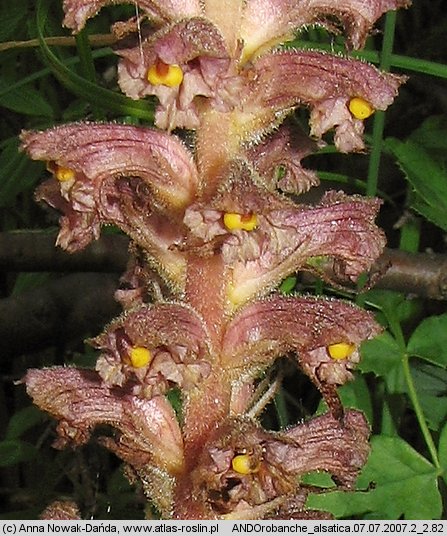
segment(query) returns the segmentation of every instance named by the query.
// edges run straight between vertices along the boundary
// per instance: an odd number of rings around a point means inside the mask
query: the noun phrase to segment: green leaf
[[[0,442],[0,467],[7,467],[19,463],[29,461],[36,457],[38,451],[33,445],[19,439],[7,439]]]
[[[13,205],[17,195],[30,189],[34,186],[42,175],[43,165],[41,162],[33,162],[23,153],[19,152],[19,142],[17,137],[6,140],[1,146],[0,161],[0,207],[5,207]]]
[[[348,518],[372,513],[377,519],[439,519],[442,511],[442,502],[437,480],[438,474],[436,468],[416,451],[407,443],[398,437],[374,436],[371,441],[372,449],[370,456],[358,480],[358,486],[366,491],[349,492],[331,492],[315,495],[310,495],[306,505],[309,508],[319,509],[332,512],[337,518]]]
[[[29,406],[20,410],[13,415],[10,420],[7,428],[5,438],[9,440],[16,439],[29,429],[45,420],[45,415],[35,406]]]
[[[443,367],[447,367],[447,313],[442,315],[429,317],[422,321],[413,333],[408,343],[407,350],[410,355],[419,357],[432,363]]]
[[[279,287],[280,292],[284,294],[288,294],[292,293],[295,288],[297,281],[297,280],[296,276],[289,276],[283,280]]]
[[[425,217],[443,229],[447,231],[447,173],[442,163],[435,159],[421,146],[409,140],[402,142],[396,139],[386,139],[387,148],[393,153],[406,177],[414,189],[416,195],[411,206]]]
[[[406,319],[408,314],[407,307],[407,299],[404,294],[390,290],[370,290],[362,294],[362,299],[369,305],[383,312],[386,318],[389,322],[394,321],[398,323]]]
[[[420,127],[413,131],[409,137],[413,142],[422,146],[433,156],[441,158],[447,158],[447,118],[444,114],[437,116],[430,116],[422,123]]]
[[[123,95],[104,88],[78,75],[71,70],[61,61],[57,57],[46,44],[43,31],[50,6],[48,0],[38,0],[37,7],[37,22],[38,36],[42,52],[45,60],[55,76],[65,87],[76,95],[97,106],[108,111],[112,111],[117,112],[122,115],[132,115],[152,122],[154,116],[151,104],[146,100],[135,101]]]
[[[443,468],[443,472],[442,477],[447,485],[447,422],[444,426],[442,431],[440,435],[439,442],[438,450],[439,460]]]
[[[51,106],[39,92],[30,86],[26,87],[26,86],[15,92],[4,92],[0,97],[0,106],[21,114],[33,116],[40,116],[52,118],[54,114]],[[7,88],[7,83],[1,80],[0,85],[0,92]]]
[[[357,369],[365,373],[371,372],[378,376],[384,377],[386,376],[401,366],[402,353],[396,341],[389,332],[384,332],[373,339],[363,342],[361,346],[361,359]]]
[[[370,392],[365,379],[362,375],[356,375],[355,380],[344,385],[337,390],[339,394],[343,405],[346,408],[358,409],[364,413],[370,423],[373,423],[373,412]]]
[[[411,366],[411,373],[420,404],[427,424],[431,429],[437,431],[447,418],[447,370],[427,363],[415,361]]]
[[[16,0],[13,2],[4,2],[0,3],[0,18],[1,22],[0,27],[0,41],[5,41],[10,38],[17,38],[17,29],[19,25],[28,15],[28,4],[27,0]]]

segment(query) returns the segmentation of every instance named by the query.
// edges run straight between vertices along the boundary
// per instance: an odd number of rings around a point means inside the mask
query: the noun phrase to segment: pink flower
[[[358,471],[365,463],[369,450],[368,442],[369,428],[361,413],[351,410],[346,413],[342,422],[337,421],[329,413],[280,433],[267,432],[254,422],[247,419],[230,420],[219,428],[212,439],[205,446],[197,467],[190,476],[190,495],[184,497],[175,516],[182,519],[184,510],[194,508],[195,517],[207,519],[285,519],[328,518],[323,512],[306,511],[305,504],[310,488],[300,483],[300,477],[312,471],[324,471],[330,474],[340,489],[352,489]]]
[[[361,98],[373,109],[384,110],[391,102],[404,78],[382,73],[370,65],[349,59],[311,51],[270,52],[272,47],[293,37],[293,31],[315,22],[333,31],[338,31],[335,20],[339,21],[345,30],[348,47],[361,48],[374,23],[385,11],[408,5],[407,0],[374,0],[370,2],[355,0],[331,2],[316,0],[309,2],[290,0],[249,0],[243,3],[238,0],[227,3],[225,9],[215,0],[160,3],[145,1],[139,3],[139,9],[160,28],[135,47],[120,50],[119,80],[122,90],[133,99],[155,94],[160,102],[156,114],[156,126],[170,130],[176,127],[198,128],[203,112],[210,107],[222,113],[230,113],[233,133],[241,143],[255,140],[265,131],[278,124],[282,115],[297,105],[305,105],[311,109],[311,135],[320,137],[331,128],[336,127],[335,144],[343,152],[363,150],[363,121],[350,111],[349,104],[353,98]],[[78,32],[90,17],[110,1],[64,1],[66,13],[65,24]]]

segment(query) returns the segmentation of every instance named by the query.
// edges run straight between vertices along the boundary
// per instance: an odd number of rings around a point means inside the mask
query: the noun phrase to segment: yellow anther
[[[235,456],[232,460],[232,468],[235,472],[246,475],[258,472],[260,468],[260,463],[254,460],[254,458],[248,454],[241,454]]]
[[[360,97],[354,97],[350,99],[348,106],[351,113],[356,119],[364,120],[373,114],[375,110],[369,102],[364,99]]]
[[[342,342],[330,345],[327,348],[328,353],[331,358],[335,360],[342,360],[347,358],[354,352],[355,348],[355,344],[349,343]]]
[[[254,214],[243,215],[235,213],[225,213],[223,218],[225,227],[230,231],[235,230],[243,230],[250,231],[254,230],[257,226],[257,216]]]
[[[152,358],[151,352],[147,348],[143,347],[136,346],[131,349],[129,357],[130,362],[133,367],[137,368],[141,368],[149,364]]]
[[[183,79],[183,72],[180,66],[174,64],[170,65],[165,63],[161,61],[158,61],[148,69],[147,74],[147,79],[150,84],[155,85],[164,85],[170,87],[177,87],[182,83]]]
[[[69,181],[74,179],[75,177],[75,171],[70,168],[65,167],[61,166],[56,166],[55,168],[54,175],[58,181],[63,182]]]

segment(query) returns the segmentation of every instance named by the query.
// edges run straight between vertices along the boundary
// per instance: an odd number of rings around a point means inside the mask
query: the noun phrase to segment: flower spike
[[[409,5],[405,0],[122,0],[135,8],[135,18],[112,25],[118,59],[118,86],[132,100],[156,96],[155,128],[117,123],[79,123],[55,127],[43,132],[22,132],[22,147],[33,160],[44,160],[53,176],[39,187],[35,195],[62,213],[57,244],[74,253],[99,237],[102,225],[114,225],[130,237],[132,260],[115,295],[125,311],[89,342],[98,352],[95,370],[59,367],[28,371],[23,381],[33,402],[58,420],[56,447],[85,445],[95,430],[107,429],[107,435],[97,440],[125,462],[127,474],[166,519],[329,519],[330,514],[306,509],[310,487],[302,482],[309,471],[324,471],[333,478],[334,490],[352,490],[369,453],[369,426],[361,412],[344,409],[336,389],[352,379],[362,343],[381,332],[371,313],[347,301],[303,295],[280,295],[274,290],[283,278],[301,269],[326,277],[324,270],[329,265],[338,283],[351,285],[372,266],[383,250],[386,238],[375,223],[381,200],[327,190],[311,205],[296,197],[319,183],[317,173],[304,168],[303,159],[325,145],[324,136],[332,129],[335,147],[341,152],[364,151],[364,121],[377,110],[385,110],[392,102],[405,79],[351,58],[310,50],[273,49],[305,26],[317,24],[336,34],[343,29],[347,49],[361,47],[378,18],[388,10]],[[282,382],[281,374],[268,386],[276,359],[291,358],[316,386],[329,411],[279,432],[267,431],[255,420]],[[101,9],[120,0],[63,0],[66,26],[76,33]],[[75,519],[80,514],[73,503],[56,502],[43,515]],[[309,129],[296,130],[295,117],[285,118],[299,105],[309,109]]]

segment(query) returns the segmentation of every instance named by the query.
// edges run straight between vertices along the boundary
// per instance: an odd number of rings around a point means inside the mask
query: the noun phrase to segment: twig
[[[88,36],[89,44],[94,47],[110,46],[116,43],[117,41],[116,37],[112,34],[96,34]],[[39,39],[30,39],[32,40],[20,41],[11,41],[0,43],[0,52],[17,48],[32,48],[39,47]],[[53,46],[76,47],[76,38],[73,36],[59,36],[55,37],[49,37],[45,38],[46,45]]]
[[[47,284],[15,296],[0,300],[0,353],[4,359],[28,352],[33,352],[49,347],[97,334],[105,324],[121,311],[114,299],[114,292],[118,284],[118,278],[116,274],[76,273],[53,280]]]
[[[36,272],[42,271],[61,272],[111,272],[122,273],[125,269],[128,256],[128,239],[121,235],[103,235],[98,241],[94,242],[84,251],[71,255],[54,246],[56,233],[25,231],[0,233],[0,270],[11,272],[29,271]],[[447,300],[447,255],[426,253],[412,253],[387,248],[371,270],[378,274],[374,287],[395,290],[406,294],[439,300]],[[336,278],[332,270],[332,263],[328,262],[324,272],[333,280]]]

